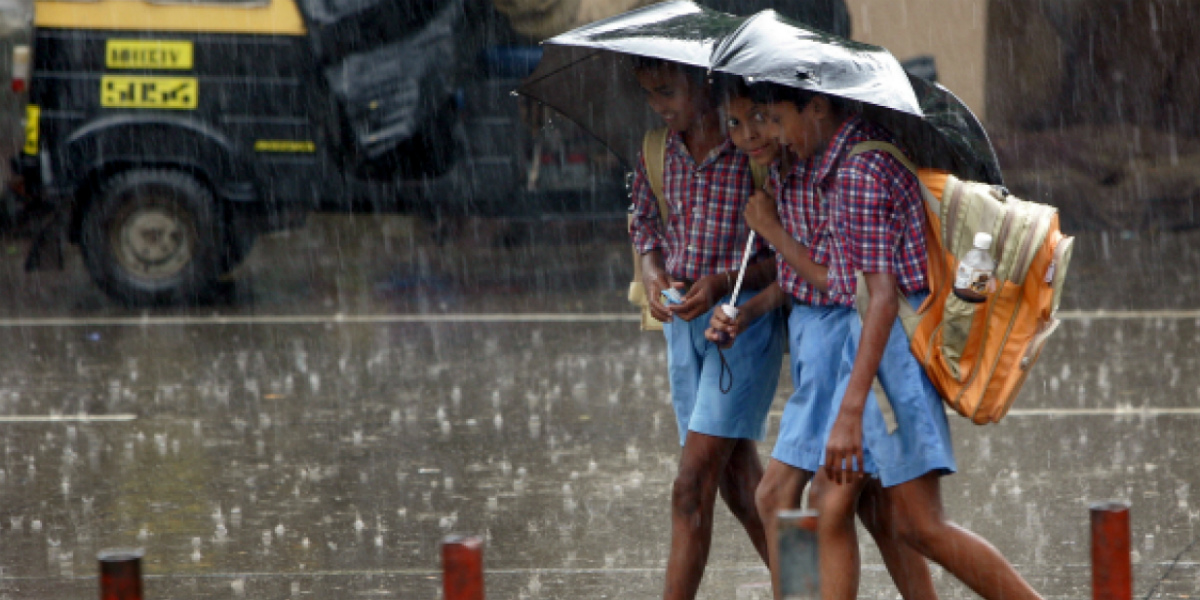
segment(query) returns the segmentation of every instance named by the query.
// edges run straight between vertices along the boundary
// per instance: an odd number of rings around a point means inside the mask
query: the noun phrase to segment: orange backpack
[[[997,422],[1007,413],[1046,342],[1059,325],[1056,315],[1075,240],[1060,231],[1057,209],[1047,205],[1020,200],[995,185],[964,181],[943,171],[919,169],[895,147],[881,142],[865,142],[852,148],[850,156],[873,150],[886,151],[919,176],[925,203],[929,296],[915,312],[907,302],[900,302],[900,318],[909,337],[913,353],[948,406],[977,424]],[[966,303],[951,292],[959,259],[971,249],[975,232],[992,233],[996,288],[983,303]],[[866,307],[865,283],[859,274],[859,312]]]

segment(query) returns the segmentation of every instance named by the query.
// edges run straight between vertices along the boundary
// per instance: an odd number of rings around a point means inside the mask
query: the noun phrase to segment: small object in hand
[[[671,303],[682,303],[683,297],[677,289],[672,287],[662,290],[662,295],[665,300]]]

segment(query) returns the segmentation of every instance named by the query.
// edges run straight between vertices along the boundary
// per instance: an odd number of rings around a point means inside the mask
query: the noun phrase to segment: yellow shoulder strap
[[[854,145],[847,156],[849,158],[871,151],[883,151],[893,156],[915,175],[918,171],[916,164],[894,145],[883,141],[867,141]]]
[[[930,187],[926,185],[926,178],[933,177],[943,186],[945,185],[944,179],[939,179],[944,175],[939,171],[920,170],[917,165],[898,148],[892,144],[880,141],[869,141],[859,143],[852,147],[847,156],[849,158],[871,151],[880,151],[888,153],[901,163],[918,178],[923,198],[932,214],[941,215],[941,205],[940,196],[931,191]]]
[[[642,152],[649,183],[657,200],[661,219],[664,225],[667,221],[668,207],[663,190],[664,184],[665,155],[667,138],[669,130],[664,127],[647,131],[644,137]]]
[[[750,159],[750,166],[755,190],[762,189],[767,180],[768,174],[768,168]]]

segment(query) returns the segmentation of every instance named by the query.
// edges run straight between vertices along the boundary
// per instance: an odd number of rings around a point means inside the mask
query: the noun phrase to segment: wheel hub
[[[192,241],[187,223],[171,212],[161,207],[143,207],[130,214],[120,228],[116,247],[118,260],[123,266],[140,275],[154,278],[169,277],[179,272],[192,258]]]

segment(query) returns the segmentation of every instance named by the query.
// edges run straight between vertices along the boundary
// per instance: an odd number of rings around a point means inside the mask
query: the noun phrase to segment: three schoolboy
[[[634,67],[650,104],[670,128],[665,155],[663,190],[671,213],[662,227],[643,163],[635,174],[632,236],[643,257],[644,282],[654,317],[665,322],[671,385],[683,450],[672,494],[672,538],[664,598],[694,598],[710,546],[713,507],[718,489],[771,569],[778,598],[778,569],[768,541],[777,509],[797,507],[802,490],[815,475],[812,504],[819,509],[822,594],[825,599],[857,596],[859,559],[852,518],[860,512],[904,598],[936,598],[925,557],[937,562],[985,598],[1040,598],[991,545],[943,518],[938,479],[956,469],[942,403],[910,351],[895,316],[899,300],[918,304],[927,292],[920,194],[916,177],[891,155],[876,151],[849,156],[856,143],[875,140],[894,142],[887,132],[856,116],[852,107],[831,97],[770,84],[724,86],[730,140],[725,137],[711,92],[700,74],[671,63],[643,59]],[[780,364],[779,308],[789,297],[794,304],[788,323],[795,391],[785,408],[780,435],[764,476],[753,442],[761,439]],[[748,287],[765,291],[742,295],[742,311],[735,322],[712,308],[730,292],[749,225],[773,246],[778,261],[758,260],[748,274]],[[772,171],[771,195],[750,183],[747,153],[768,161],[776,152],[768,137],[781,143],[783,161]],[[900,427],[890,433],[870,388],[877,376],[888,393]],[[866,315],[860,319],[853,306],[860,275],[871,293]],[[670,286],[687,293],[678,305],[661,299],[660,292]],[[722,392],[722,368],[728,368],[736,387]],[[715,341],[725,345],[725,367]]]

